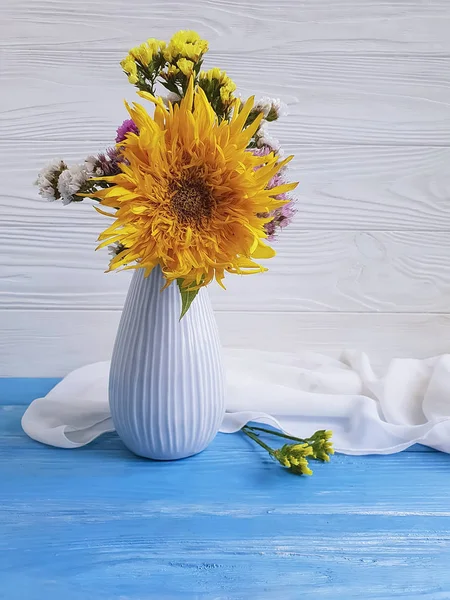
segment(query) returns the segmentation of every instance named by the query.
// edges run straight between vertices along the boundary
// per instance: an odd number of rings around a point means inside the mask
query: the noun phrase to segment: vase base
[[[149,460],[161,462],[168,462],[172,461],[181,460],[194,456],[202,452],[209,446],[210,441],[209,443],[196,449],[186,450],[183,452],[171,453],[173,454],[162,452],[154,452],[148,451],[141,449],[136,448],[134,449],[124,443],[125,447],[136,456]]]
[[[195,452],[174,457],[160,457],[148,456],[131,451],[134,454],[139,457],[150,461],[163,462],[171,462],[179,460],[183,460],[199,454],[206,449],[195,451]]]

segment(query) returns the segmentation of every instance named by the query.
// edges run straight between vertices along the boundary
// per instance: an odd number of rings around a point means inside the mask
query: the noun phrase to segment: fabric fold
[[[450,452],[450,354],[427,359],[392,359],[383,377],[377,377],[366,354],[354,351],[345,351],[339,360],[313,353],[289,354],[244,350],[226,349],[225,354],[227,381],[226,412],[221,428],[222,433],[233,433],[249,422],[258,422],[274,426],[291,435],[305,438],[318,429],[332,429],[335,449],[344,454],[387,454],[400,451],[418,442],[445,452]],[[87,444],[103,433],[114,430],[108,403],[109,362],[98,362],[73,371],[44,397],[34,400],[23,415],[22,427],[30,437],[42,443],[63,448],[76,448]]]

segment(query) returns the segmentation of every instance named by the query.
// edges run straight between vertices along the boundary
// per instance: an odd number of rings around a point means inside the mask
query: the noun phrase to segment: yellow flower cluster
[[[174,65],[170,65],[167,70],[166,74],[162,74],[164,75],[162,76],[167,75],[168,78],[176,76],[179,72],[179,69]]]
[[[329,457],[334,454],[334,451],[332,443],[330,440],[332,436],[332,431],[327,431],[322,430],[315,433],[312,437],[310,441],[312,445],[313,451],[313,458],[324,461],[325,462],[329,462],[330,458]]]
[[[273,456],[284,466],[297,473],[305,475],[312,475],[313,471],[309,467],[307,457],[310,457],[314,458],[313,448],[307,443],[299,443],[301,444],[289,445],[285,445],[280,449],[274,451]]]
[[[178,31],[171,39],[169,43],[163,50],[163,57],[167,64],[167,68],[161,74],[163,78],[167,81],[174,78],[181,73],[187,78],[192,76],[197,63],[201,60],[203,55],[208,49],[208,44],[206,40],[201,39],[197,33],[192,31]]]
[[[198,62],[201,58],[203,54],[207,52],[208,48],[208,42],[204,40],[194,31],[184,31],[182,30],[174,34],[166,48],[163,50],[163,54],[166,61],[172,64],[176,63],[180,58],[184,58],[194,63]]]
[[[164,41],[151,38],[145,42],[131,49],[126,57],[120,63],[124,71],[128,76],[129,82],[133,84],[137,83],[139,79],[138,75],[139,67],[143,67],[146,68],[160,56],[166,45]]]
[[[219,89],[220,99],[225,106],[229,106],[234,99],[233,93],[236,89],[236,84],[227,75],[225,71],[221,71],[218,67],[206,71],[200,72],[199,77],[201,82],[207,82],[215,86]]]
[[[180,58],[176,63],[178,68],[186,77],[190,77],[193,73],[194,67],[194,62],[188,59],[184,58]]]
[[[294,437],[277,431],[255,426],[251,426],[247,424],[240,430],[267,451],[277,461],[293,473],[301,475],[312,475],[313,471],[309,467],[308,459],[319,460],[329,462],[329,455],[334,454],[334,450],[331,442],[332,432],[323,430],[316,431],[310,438],[304,439]],[[260,432],[290,440],[296,440],[296,444],[284,444],[280,449],[273,449],[260,439]],[[257,118],[261,119],[261,115]]]
[[[121,63],[123,69],[127,75],[130,83],[134,84],[139,90],[155,94],[158,80],[173,94],[183,97],[186,91],[189,80],[193,78],[195,87],[201,87],[214,110],[220,119],[230,117],[233,104],[235,100],[234,93],[237,85],[229,78],[225,72],[215,68],[199,73],[204,55],[208,49],[208,42],[201,38],[195,31],[180,31],[175,33],[168,43],[153,38],[131,49],[128,54]]]
[[[164,41],[159,40],[151,38],[145,42],[138,46],[133,48],[129,51],[129,55],[139,62],[144,66],[148,66],[159,54],[164,49],[166,45]]]
[[[273,451],[273,456],[284,466],[296,473],[308,475],[312,475],[312,471],[309,467],[307,458],[329,462],[330,456],[334,454],[334,450],[331,441],[332,431],[319,430],[310,438],[301,443],[290,445],[286,444],[280,449]]]
[[[120,63],[123,70],[127,75],[130,83],[133,84],[137,83],[138,79],[138,72],[136,63],[133,57],[129,53]]]

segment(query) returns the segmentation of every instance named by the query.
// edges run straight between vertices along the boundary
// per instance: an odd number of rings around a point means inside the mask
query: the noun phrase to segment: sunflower
[[[224,273],[249,274],[267,270],[254,260],[270,258],[276,254],[265,242],[264,224],[271,219],[261,218],[261,214],[267,214],[287,203],[274,197],[296,188],[296,183],[284,184],[268,190],[269,180],[293,157],[280,161],[272,154],[261,157],[247,151],[247,145],[261,122],[259,117],[245,129],[245,123],[253,105],[253,98],[249,99],[241,109],[236,101],[231,121],[219,121],[202,89],[195,88],[191,77],[186,94],[179,104],[164,105],[162,101],[143,91],[140,96],[156,104],[153,118],[139,103],[127,108],[140,134],[130,133],[120,144],[122,159],[119,163],[122,173],[106,179],[112,185],[96,193],[103,206],[115,209],[115,214],[101,212],[114,218],[114,222],[100,235],[101,247],[118,242],[124,249],[110,262],[110,270],[125,266],[146,268],[146,276],[159,264],[168,283],[177,280],[184,288],[197,289],[215,279],[223,286]]]

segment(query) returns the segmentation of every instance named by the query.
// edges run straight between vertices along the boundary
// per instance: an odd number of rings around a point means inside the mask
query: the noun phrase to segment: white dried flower
[[[260,127],[255,137],[256,145],[259,148],[266,146],[273,152],[279,155],[281,150],[280,146],[280,142],[269,134],[267,124],[263,122]]]
[[[116,242],[108,246],[108,254],[113,258],[118,254],[124,250],[126,248],[120,242]]]
[[[57,200],[60,196],[57,187],[58,179],[62,171],[67,170],[67,165],[61,159],[54,159],[51,163],[42,169],[39,173],[36,183],[39,188],[39,194],[44,198],[50,201]]]
[[[265,119],[272,121],[276,120],[282,116],[285,116],[287,113],[287,106],[278,98],[273,99],[268,97],[262,97],[255,105],[254,110],[260,113],[263,113]]]
[[[278,98],[276,99],[272,99],[272,103],[271,112],[272,110],[277,119],[288,114],[288,109],[287,105]]]
[[[271,109],[272,105],[272,99],[266,96],[262,98],[255,104],[254,109],[259,113],[263,113],[265,119],[268,115]]]
[[[104,173],[101,167],[100,168],[98,157],[94,156],[88,156],[85,160],[85,166],[88,173],[90,177],[102,176],[105,174]]]
[[[41,176],[38,180],[37,185],[38,183],[39,189],[39,194],[44,198],[50,201],[56,200],[55,189],[51,181],[46,178],[45,176]]]
[[[75,196],[81,189],[89,179],[90,177],[85,165],[74,165],[61,173],[58,179],[58,190],[65,205],[66,205],[73,201]]]

